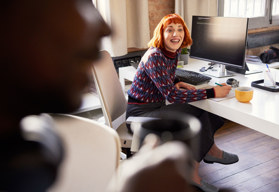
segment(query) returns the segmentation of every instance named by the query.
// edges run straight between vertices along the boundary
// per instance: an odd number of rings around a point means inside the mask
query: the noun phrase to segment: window
[[[97,2],[96,1],[98,0],[92,0],[93,3],[96,8]]]
[[[219,0],[219,4],[218,2],[219,8],[219,16],[232,17],[246,17],[250,18],[249,27],[249,29],[256,28],[266,27],[279,24],[279,0]]]
[[[273,0],[272,11],[273,16],[277,16],[276,15],[278,16],[279,14],[279,0]]]

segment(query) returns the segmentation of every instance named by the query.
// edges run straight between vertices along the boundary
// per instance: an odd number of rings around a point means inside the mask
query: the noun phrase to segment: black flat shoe
[[[216,163],[224,164],[226,165],[235,163],[239,161],[239,159],[237,155],[225,152],[224,150],[223,153],[222,158],[217,158],[208,154],[204,157],[203,161],[206,163],[211,163],[209,164]]]

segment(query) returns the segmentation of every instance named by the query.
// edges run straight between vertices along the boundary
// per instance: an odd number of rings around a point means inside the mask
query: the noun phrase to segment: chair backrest
[[[56,115],[53,116],[56,127],[64,142],[65,156],[61,167],[60,168],[60,172],[55,184],[49,191],[54,192],[65,192],[88,191],[97,192],[104,191],[108,184],[119,163],[120,157],[120,150],[121,150],[119,138],[116,131],[105,125],[100,124],[90,119],[68,115]]]
[[[117,129],[125,120],[126,109],[127,105],[127,101],[123,92],[122,87],[117,74],[114,64],[110,55],[107,51],[101,51],[101,55],[102,57],[99,62],[95,63],[92,68],[94,79],[99,96],[103,107],[102,108],[103,112],[106,122],[106,124],[115,129]]]

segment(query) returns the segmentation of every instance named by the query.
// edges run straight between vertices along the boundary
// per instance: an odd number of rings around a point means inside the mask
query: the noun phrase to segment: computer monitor
[[[233,74],[227,71],[226,68],[230,68],[230,70],[240,73],[245,73],[246,70],[248,70],[245,60],[247,39],[248,23],[248,18],[215,17],[211,16],[193,16],[192,21],[192,30],[191,34],[193,41],[190,51],[190,57],[211,62],[213,64],[219,64],[219,68],[211,70],[206,71],[207,74],[212,76],[219,77],[232,76]]]

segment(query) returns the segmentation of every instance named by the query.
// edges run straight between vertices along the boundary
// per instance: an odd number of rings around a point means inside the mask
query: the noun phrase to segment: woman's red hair
[[[165,48],[163,38],[164,29],[170,24],[173,23],[177,24],[182,24],[184,31],[185,34],[183,42],[180,48],[182,48],[190,46],[192,44],[192,40],[187,27],[183,19],[177,14],[171,14],[164,16],[156,27],[154,31],[152,39],[149,41],[148,46],[151,47],[151,46],[159,48]]]

